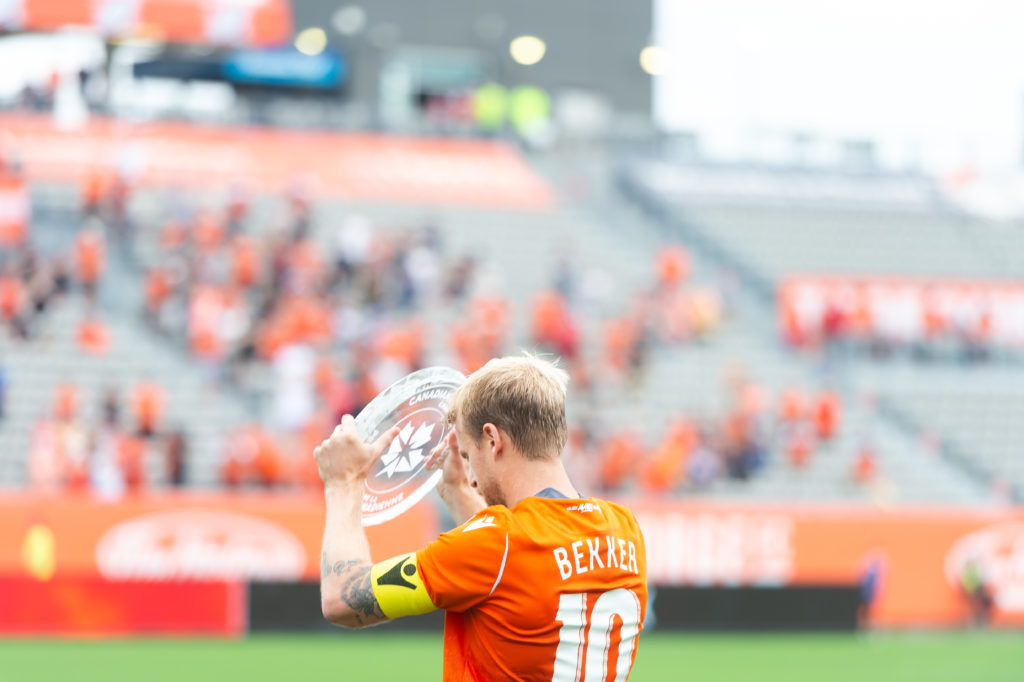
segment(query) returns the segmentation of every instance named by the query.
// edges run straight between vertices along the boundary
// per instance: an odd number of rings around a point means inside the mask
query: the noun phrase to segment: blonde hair
[[[568,432],[565,411],[565,402],[569,377],[566,372],[540,357],[526,354],[493,359],[470,376],[465,384],[454,393],[447,416],[447,422],[452,425],[460,418],[463,426],[475,440],[479,441],[485,424],[492,423],[507,434],[515,448],[528,459],[558,458],[565,446]]]

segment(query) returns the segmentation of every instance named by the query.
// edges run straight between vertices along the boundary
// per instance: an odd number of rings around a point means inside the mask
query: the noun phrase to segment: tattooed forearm
[[[339,560],[332,564],[328,557],[327,552],[323,552],[321,559],[322,588],[339,596],[341,601],[347,608],[350,618],[359,626],[374,624],[385,618],[371,587],[371,563],[364,559]]]
[[[352,560],[336,562],[333,567],[333,574],[339,576],[347,571],[357,565],[366,563],[365,561],[354,559]]]
[[[353,569],[342,585],[342,598],[348,606],[356,612],[366,616],[378,615],[380,609],[370,583],[370,565],[364,562],[355,562],[364,564]]]

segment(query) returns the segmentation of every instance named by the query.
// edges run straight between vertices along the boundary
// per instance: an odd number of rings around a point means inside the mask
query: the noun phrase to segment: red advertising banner
[[[944,338],[1006,348],[1024,348],[1024,282],[1006,281],[897,278],[800,275],[787,278],[778,288],[778,309],[780,325],[785,339],[795,346],[812,346],[830,338],[876,339],[890,344],[907,345],[938,341]]]
[[[54,31],[69,26],[88,27],[104,36],[133,36],[173,42],[224,45],[273,46],[287,43],[292,33],[291,6],[289,0],[10,0],[0,4],[0,29],[32,31]]]
[[[969,605],[960,583],[969,562],[975,562],[993,595],[995,623],[1024,625],[1024,511],[978,511],[967,509],[880,509],[860,507],[682,504],[668,505],[639,502],[632,504],[647,540],[649,578],[655,584],[704,585],[871,584],[874,596],[868,615],[870,623],[882,626],[959,626],[969,619]]]
[[[278,130],[253,127],[218,127],[169,122],[136,125],[110,120],[93,120],[79,129],[58,129],[48,117],[20,114],[0,114],[0,127],[5,133],[5,143],[19,150],[28,180],[82,182],[94,172],[122,172],[131,182],[152,185],[217,188],[239,180],[261,191],[282,191],[299,181],[309,183],[316,194],[356,199],[546,209],[554,204],[554,192],[512,146],[492,141]]]
[[[247,630],[246,586],[239,582],[139,582],[109,581],[96,577],[61,578],[45,582],[22,578],[0,578],[0,634],[33,635],[52,635],[61,634],[113,636],[170,634],[242,636]]]
[[[308,494],[251,494],[185,493],[132,497],[113,503],[98,501],[89,496],[20,494],[0,496],[0,576],[30,576],[46,582],[55,578],[96,576],[115,581],[319,580],[320,554],[324,514],[322,497]],[[436,537],[440,527],[436,511],[430,504],[420,504],[391,522],[366,529],[375,561],[417,549]]]

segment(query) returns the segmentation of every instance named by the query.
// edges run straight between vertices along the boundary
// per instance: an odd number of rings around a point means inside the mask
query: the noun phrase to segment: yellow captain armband
[[[371,570],[371,587],[384,615],[390,619],[406,616],[422,614],[436,609],[428,594],[416,562],[416,553],[410,553],[391,558],[374,565]]]

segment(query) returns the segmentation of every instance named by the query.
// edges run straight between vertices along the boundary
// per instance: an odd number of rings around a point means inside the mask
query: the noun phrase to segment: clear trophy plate
[[[467,379],[459,371],[446,367],[429,367],[412,373],[391,385],[370,402],[355,418],[356,427],[364,441],[372,442],[394,425],[399,426],[399,433],[374,466],[366,480],[362,503],[362,526],[373,526],[393,519],[411,508],[436,486],[442,475],[441,470],[426,470],[425,461],[432,448],[448,434],[445,418],[452,395]]]

